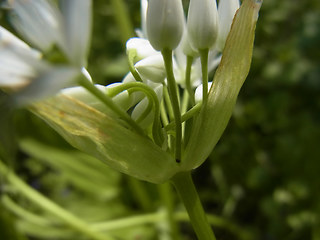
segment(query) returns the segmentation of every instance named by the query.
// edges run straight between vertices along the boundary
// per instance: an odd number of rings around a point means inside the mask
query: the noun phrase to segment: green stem
[[[170,100],[169,91],[168,93],[168,88],[164,83],[163,85],[163,90],[164,102],[166,106],[167,111],[169,116],[169,118],[171,121],[174,120],[174,115],[172,105]]]
[[[202,75],[203,93],[203,106],[205,106],[207,102],[208,96],[208,59],[209,49],[201,49],[203,50],[199,50],[201,62]]]
[[[187,56],[186,72],[185,76],[186,84],[186,88],[188,93],[190,97],[191,104],[194,105],[195,105],[195,99],[194,94],[191,83],[191,72],[193,60],[193,57],[191,56]]]
[[[181,116],[182,126],[182,137],[184,140],[185,127],[185,123],[182,119],[182,117],[187,111],[188,110],[189,102],[189,93],[188,95],[187,91],[184,91],[183,93],[181,107],[181,114],[182,116]]]
[[[168,222],[170,226],[171,236],[172,239],[177,240],[181,239],[177,224],[175,219],[174,218],[174,200],[172,192],[171,185],[168,183],[163,183],[165,184],[161,184],[158,186],[161,198],[166,208],[166,214],[167,222]]]
[[[160,123],[160,104],[157,95],[153,89],[147,85],[141,82],[130,82],[128,83],[124,83],[118,86],[112,88],[111,87],[109,96],[113,97],[125,90],[134,92],[136,91],[140,91],[144,93],[148,99],[150,107],[154,106],[154,121],[152,129],[153,135],[153,137],[155,141],[160,147],[162,143],[162,139]],[[149,113],[148,109],[146,109],[145,113],[147,114]],[[139,119],[135,122],[139,123]]]
[[[161,118],[163,126],[169,125],[168,124],[169,122],[166,110],[164,105],[164,101],[162,101],[160,106],[160,110]]]
[[[43,209],[49,212],[64,222],[77,231],[82,233],[92,239],[99,240],[113,240],[113,237],[102,234],[94,230],[86,223],[76,216],[75,216],[61,207],[44,196],[32,188],[24,182],[16,175],[8,169],[6,165],[0,161],[0,171],[1,175],[5,176],[7,181],[14,186],[17,191],[18,191],[26,197],[31,201],[36,204]]]
[[[118,26],[120,30],[121,36],[121,40],[123,44],[126,44],[127,40],[135,35],[133,33],[133,28],[128,12],[128,10],[123,0],[112,0],[111,2],[113,9],[114,16]]]
[[[181,116],[181,121],[184,122],[188,120],[194,116],[200,111],[202,105],[203,104],[199,103],[197,104],[192,108],[186,112],[186,113]],[[173,121],[171,122],[165,126],[165,130],[167,131],[173,129],[175,126],[175,121]]]
[[[130,71],[133,76],[137,82],[141,82],[143,81],[141,77],[137,71],[134,65],[134,61],[137,55],[137,51],[134,49],[130,49],[132,50],[127,51],[128,60],[129,68]]]
[[[93,84],[86,79],[83,79],[83,78],[79,80],[79,84],[90,92],[100,100],[108,107],[113,111],[116,113],[124,120],[137,132],[142,135],[145,135],[143,131],[135,121],[124,111],[115,104],[112,100],[112,99],[107,96],[93,85]]]
[[[173,71],[172,56],[172,50],[168,49],[163,49],[162,52],[163,57],[167,74],[168,88],[172,106],[176,125],[175,147],[175,158],[177,162],[181,162],[181,153],[182,131],[181,114],[179,105],[179,101],[177,92],[177,88],[175,79]]]
[[[210,225],[209,224],[203,208],[195,187],[192,180],[190,172],[181,172],[176,175],[172,178],[172,182],[185,206],[190,218],[191,223],[199,240],[216,240],[215,236]]]

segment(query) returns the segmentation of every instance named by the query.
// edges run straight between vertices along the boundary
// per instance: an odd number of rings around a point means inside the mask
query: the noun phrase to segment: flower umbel
[[[114,169],[139,179],[153,183],[163,183],[170,180],[176,188],[185,206],[198,239],[205,240],[216,240],[192,181],[190,173],[206,160],[220,138],[230,119],[237,97],[249,71],[253,48],[255,27],[262,1],[244,0],[239,9],[239,2],[235,0],[220,0],[218,9],[215,0],[191,0],[187,18],[185,18],[181,0],[141,0],[142,18],[141,29],[137,31],[138,37],[129,39],[126,46],[130,72],[121,81],[104,86],[100,84],[94,84],[87,69],[87,57],[90,41],[92,0],[66,0],[60,1],[38,0],[8,0],[6,3],[13,26],[28,43],[22,41],[0,26],[0,88],[10,100],[14,100],[14,106],[25,106],[32,112],[44,120],[74,147],[95,157]],[[74,228],[98,240],[107,239],[93,225],[85,223],[55,207],[58,211],[57,215]],[[166,196],[162,196],[166,203],[168,220],[173,239],[178,239],[175,229],[172,200]],[[0,148],[1,157],[12,156],[4,151],[1,143]],[[0,118],[0,125],[9,118],[3,114]],[[6,172],[6,167],[0,162],[0,172]],[[11,180],[27,188],[16,180],[16,176],[11,175]],[[0,141],[5,140],[4,134],[0,134]],[[2,111],[8,105],[0,105]],[[38,196],[30,190],[29,195]],[[168,189],[164,189],[162,194],[167,194]]]
[[[78,1],[70,0],[62,1],[58,6],[45,1],[25,1],[19,0],[8,2],[15,19],[14,23],[34,48],[30,47],[4,29],[0,28],[1,50],[0,61],[6,64],[1,66],[0,86],[14,96],[18,96],[24,102],[45,97],[61,88],[65,88],[71,82],[80,86],[64,89],[51,98],[31,104],[29,108],[36,114],[47,121],[74,146],[97,157],[115,169],[140,179],[155,183],[165,182],[180,172],[188,171],[197,167],[205,160],[219,139],[229,120],[238,93],[249,70],[253,44],[255,24],[261,3],[251,0],[244,1],[234,20],[221,57],[221,48],[214,44],[224,26],[227,33],[237,5],[235,4],[226,9],[224,0],[221,0],[218,12],[215,1],[190,1],[189,14],[186,21],[180,0],[169,1],[141,0],[142,18],[142,29],[137,31],[139,37],[128,40],[126,48],[131,69],[122,82],[106,86],[92,84],[89,80],[90,76],[85,69],[91,22],[91,1],[85,0]],[[57,65],[45,59],[47,52],[58,48],[66,57],[62,64]],[[38,28],[39,17],[48,28],[47,44],[43,44]],[[32,35],[24,20],[35,23]],[[208,79],[218,65],[213,82]],[[77,81],[71,81],[78,75],[84,76]],[[35,15],[34,10],[42,14]],[[77,27],[81,23],[84,29]],[[218,18],[223,19],[218,25]]]

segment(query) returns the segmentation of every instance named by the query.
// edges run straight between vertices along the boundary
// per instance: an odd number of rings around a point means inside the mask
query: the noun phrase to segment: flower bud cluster
[[[240,6],[235,4],[235,0],[221,0],[217,9],[216,0],[191,0],[189,6],[188,15],[185,17],[181,0],[141,0],[141,29],[137,30],[138,37],[132,38],[128,40],[126,45],[128,56],[133,54],[134,58],[129,57],[129,60],[134,68],[135,74],[129,73],[124,79],[122,83],[142,81],[154,91],[158,97],[159,105],[162,101],[163,89],[167,82],[167,74],[162,54],[160,53],[165,49],[174,50],[172,61],[173,65],[173,70],[177,84],[183,89],[186,88],[186,66],[187,68],[186,56],[193,57],[193,62],[191,66],[190,81],[191,87],[194,92],[195,102],[201,102],[202,94],[200,91],[202,89],[201,78],[202,76],[199,55],[199,50],[206,49],[210,49],[209,56],[209,72],[212,72],[218,65],[221,58],[220,54],[225,36],[220,36],[220,34],[224,34],[229,32],[233,16],[236,10]],[[122,106],[120,99],[127,98],[127,102],[130,102],[125,110],[131,109],[131,117],[136,120],[143,116],[148,109],[149,99],[141,93],[130,94],[122,92],[112,99]],[[153,113],[149,109],[149,114],[143,120],[139,122],[140,126],[145,129],[151,126],[153,121]],[[134,100],[128,100],[135,94]],[[217,43],[218,40],[220,44],[218,48]],[[108,88],[115,87],[113,85]]]
[[[72,145],[101,159],[115,169],[141,179],[157,183],[164,182],[180,171],[187,171],[198,166],[206,159],[221,135],[231,115],[234,103],[249,69],[252,52],[254,29],[260,4],[253,0],[245,0],[229,34],[234,15],[239,7],[239,0],[220,0],[217,8],[216,0],[190,0],[188,15],[184,14],[182,0],[141,0],[142,18],[142,29],[137,31],[139,37],[129,39],[126,45],[130,71],[121,82],[105,86],[92,84],[91,77],[85,68],[90,37],[91,21],[91,0],[67,0],[58,2],[47,0],[8,0],[7,4],[11,11],[11,19],[18,32],[27,40],[28,45],[0,26],[0,89],[14,93],[18,100],[25,103],[47,97],[61,90],[54,98],[32,104],[33,110],[41,117],[50,123]],[[65,58],[61,65],[45,60],[51,49],[58,49]],[[224,55],[221,65],[216,72],[214,82],[207,82],[209,76],[220,63],[222,50]],[[197,114],[191,124],[181,124]],[[81,73],[82,78],[78,82],[74,81]],[[82,86],[70,87],[74,82]],[[212,91],[207,95],[208,85]]]
[[[147,9],[146,14],[142,12],[142,17],[146,16],[146,20],[142,18],[142,27],[147,29],[142,29],[142,33],[147,33],[147,37],[154,49],[161,51],[165,48],[173,49],[177,48],[182,38],[185,46],[185,52],[192,54],[194,48],[196,50],[203,49],[209,49],[213,47],[218,40],[219,43],[218,50],[222,51],[235,13],[240,6],[239,0],[220,0],[218,8],[217,5],[216,0],[190,0],[189,8],[186,22],[183,11],[182,2],[181,0],[149,0],[148,4],[146,0],[142,0],[141,3],[143,12]],[[187,31],[187,34],[182,33]]]

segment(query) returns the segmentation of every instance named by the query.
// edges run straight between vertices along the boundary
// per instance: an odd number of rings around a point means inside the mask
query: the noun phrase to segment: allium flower
[[[59,9],[53,1],[43,0],[10,0],[3,5],[8,9],[11,22],[17,31],[24,37],[31,47],[0,26],[0,87],[6,91],[12,92],[17,104],[22,105],[52,95],[62,88],[74,85],[74,80],[82,72],[87,75],[85,68],[88,48],[90,40],[91,18],[91,0],[72,0],[60,1]],[[59,48],[62,56],[59,64],[52,63],[45,56],[49,54],[55,46]]]
[[[45,120],[63,136],[73,146],[100,159],[116,170],[153,183],[161,183],[174,178],[178,173],[190,171],[203,163],[219,140],[229,120],[240,89],[248,73],[251,60],[255,27],[261,2],[253,0],[244,0],[236,16],[224,47],[223,54],[213,45],[216,37],[208,37],[205,32],[207,27],[209,33],[219,34],[216,28],[216,19],[218,15],[215,1],[197,1],[204,6],[195,6],[195,1],[191,1],[188,20],[178,24],[164,21],[156,22],[151,15],[158,16],[158,12],[154,9],[147,14],[148,0],[141,0],[142,12],[142,29],[137,31],[139,38],[128,39],[127,48],[130,70],[121,83],[112,84],[108,86],[94,85],[87,81],[78,81],[86,90],[81,87],[68,88],[61,91],[53,97],[31,104],[29,109]],[[31,45],[39,50],[32,49],[4,29],[0,28],[0,60],[5,63],[6,68],[1,68],[0,83],[2,88],[18,91],[25,99],[47,95],[53,89],[57,89],[57,82],[65,83],[81,72],[90,80],[90,76],[84,69],[89,40],[90,18],[90,0],[63,0],[59,8],[45,0],[10,1],[12,10],[17,16],[15,25],[21,27],[24,23],[23,19],[37,26],[37,20],[42,19],[44,24],[48,26],[49,35],[46,44],[38,39],[36,30],[34,35],[28,37]],[[59,66],[44,60],[38,50],[49,51],[53,46],[58,47],[68,60]],[[159,11],[165,15],[170,15],[172,11],[181,15],[181,1],[169,1],[151,0],[148,4],[160,4]],[[155,28],[151,30],[153,39],[148,39],[146,28],[146,17],[149,13],[148,19]],[[162,37],[172,32],[171,26],[178,30],[177,35],[168,40]],[[214,80],[208,84],[208,72],[212,72],[219,63],[214,75]],[[193,12],[214,14],[214,21],[207,15],[197,17]],[[209,93],[205,96],[207,84],[211,86]],[[27,30],[30,25],[22,27],[21,34]],[[209,57],[209,61],[204,61],[204,51]],[[86,28],[77,31],[78,24]],[[209,19],[209,22],[202,23],[198,20]],[[12,66],[19,66],[19,70],[15,70]],[[201,55],[201,65],[197,55]],[[221,10],[222,16],[227,12]],[[194,35],[199,30],[199,36]],[[54,16],[55,21],[49,16]]]
[[[128,40],[127,45],[127,51],[135,50],[137,54],[135,60],[136,66],[139,73],[141,72],[141,77],[145,76],[148,80],[156,82],[161,82],[165,81],[166,76],[162,74],[166,72],[164,64],[163,59],[161,59],[161,53],[153,48],[146,34],[147,30],[145,29],[147,25],[146,22],[146,14],[148,6],[148,0],[141,0],[141,29],[136,30],[139,38],[132,38]],[[188,37],[185,33],[183,37],[178,46],[174,51],[173,62],[174,71],[177,83],[183,88],[187,87],[186,86],[185,77],[186,63],[187,64],[186,56],[184,52],[185,47]],[[200,61],[197,57],[192,65],[191,78],[191,83],[193,89],[201,84],[201,74]],[[219,53],[214,49],[210,52],[209,59],[210,57],[209,66],[209,72],[212,72],[218,65],[220,61],[221,57]],[[147,77],[144,73],[145,70],[144,65],[152,68],[152,64],[155,69],[158,69],[154,73],[158,72],[160,73],[153,77],[149,75]],[[183,31],[187,33],[186,22],[183,25],[184,30]],[[157,55],[159,57],[150,57]],[[155,21],[158,19],[154,18],[153,20]],[[155,58],[158,61],[154,62]],[[142,71],[140,69],[142,64]]]

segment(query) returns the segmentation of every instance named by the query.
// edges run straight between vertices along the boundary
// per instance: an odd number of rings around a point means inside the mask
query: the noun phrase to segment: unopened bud
[[[160,53],[143,59],[135,64],[135,66],[137,70],[143,79],[144,80],[149,80],[153,82],[159,83],[163,82],[166,76],[166,73],[163,59]]]
[[[148,8],[147,13],[147,32],[148,38],[150,42],[154,49],[160,51],[166,48],[173,50],[177,47],[182,37],[184,26],[184,16],[182,4],[181,0],[149,0]]]
[[[190,2],[188,16],[187,25],[190,41],[194,48],[199,49],[209,49],[215,42],[217,37],[218,27],[218,15],[216,3],[216,0],[191,0]]]

